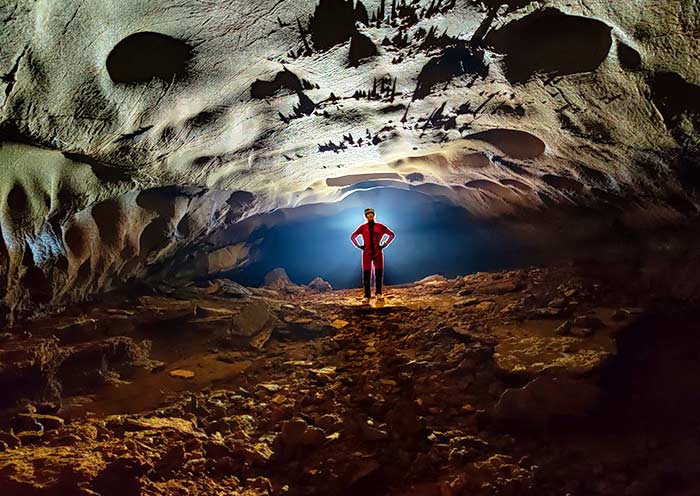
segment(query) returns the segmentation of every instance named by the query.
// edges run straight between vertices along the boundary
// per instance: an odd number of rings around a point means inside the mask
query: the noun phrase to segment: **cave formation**
[[[637,2],[498,0],[324,0],[233,2],[7,0],[0,5],[0,493],[4,495],[509,495],[694,495],[700,493],[699,376],[700,207],[700,9],[694,0],[644,0]],[[398,236],[385,253],[385,302],[361,303],[360,254],[348,240],[369,205]]]

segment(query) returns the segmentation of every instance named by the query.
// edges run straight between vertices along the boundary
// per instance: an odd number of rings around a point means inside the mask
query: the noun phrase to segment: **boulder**
[[[599,388],[595,385],[584,381],[564,378],[541,376],[534,379],[521,388],[509,388],[503,392],[493,410],[494,419],[506,424],[538,430],[544,429],[551,418],[558,416],[584,416],[599,398]]]
[[[206,290],[207,294],[226,297],[235,297],[233,298],[249,296],[252,294],[249,289],[229,279],[217,279],[210,281],[209,286]]]
[[[233,318],[232,333],[237,335],[250,337],[260,333],[272,317],[269,307],[264,301],[256,301],[244,307],[242,311]]]
[[[275,455],[282,460],[287,460],[300,457],[316,448],[320,447],[326,440],[325,432],[320,428],[308,425],[302,418],[297,417],[281,422],[281,433],[275,440]]]
[[[329,283],[320,277],[317,277],[307,284],[307,288],[315,292],[325,292],[332,291],[333,289],[330,283]]]
[[[15,340],[3,343],[0,352],[0,389],[2,393],[0,397],[0,408],[11,407],[19,398],[26,398],[34,400],[54,399],[58,397],[61,387],[56,378],[56,370],[61,361],[66,357],[66,351],[58,347],[58,340],[54,338],[32,338],[19,342]]]
[[[415,284],[420,285],[438,285],[442,284],[447,283],[447,279],[443,275],[439,274],[434,274],[429,276],[428,276],[415,282]]]
[[[538,375],[545,374],[553,376],[574,378],[581,377],[599,370],[615,353],[615,347],[613,342],[597,343],[588,340],[583,341],[576,337],[568,336],[518,336],[501,340],[495,348],[494,358],[497,369],[509,375],[519,375],[533,378]]]
[[[63,392],[69,394],[76,394],[94,391],[112,377],[121,376],[129,377],[138,369],[152,370],[163,364],[150,359],[151,342],[147,340],[139,342],[130,337],[118,336],[71,347],[67,349],[68,356],[61,364],[57,371],[57,376],[63,387]]]
[[[274,269],[264,276],[263,288],[283,292],[297,292],[301,290],[301,286],[294,283],[289,279],[285,269],[280,267]]]

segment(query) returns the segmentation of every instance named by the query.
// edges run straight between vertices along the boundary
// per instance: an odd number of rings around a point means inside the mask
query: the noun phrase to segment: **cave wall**
[[[697,212],[700,108],[699,7],[692,0],[611,2],[421,0],[417,2],[329,0],[234,2],[14,0],[0,4],[0,226],[0,294],[4,316],[35,312],[82,299],[139,278],[172,272],[178,263],[194,274],[241,263],[249,254],[245,245],[232,246],[216,232],[254,214],[311,203],[337,201],[363,188],[399,187],[449,199],[481,218],[519,222],[584,215],[601,219],[603,230],[614,221],[645,228],[693,220]]]
[[[2,314],[9,319],[82,300],[96,293],[117,288],[135,278],[146,279],[159,271],[186,247],[188,256],[196,257],[208,236],[224,224],[243,217],[254,196],[246,192],[175,186],[135,189],[133,182],[124,180],[106,183],[96,166],[68,158],[60,152],[19,144],[6,144],[0,146],[0,155],[10,167],[4,169],[0,196],[3,200],[0,252],[0,295],[3,299]]]

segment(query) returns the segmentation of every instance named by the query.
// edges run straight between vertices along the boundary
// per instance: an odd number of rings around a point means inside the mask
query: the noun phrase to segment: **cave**
[[[215,494],[249,496],[694,496],[700,493],[700,399],[700,210],[700,17],[692,1],[584,2],[516,0],[325,0],[233,2],[5,1],[0,6],[0,408],[0,495],[190,496]]]

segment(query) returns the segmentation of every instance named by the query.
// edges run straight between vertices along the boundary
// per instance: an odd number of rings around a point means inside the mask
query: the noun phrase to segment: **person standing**
[[[371,297],[371,272],[373,266],[375,273],[375,292],[377,299],[377,303],[383,304],[384,300],[382,289],[384,262],[383,250],[392,242],[396,234],[383,224],[375,221],[375,211],[371,208],[365,208],[364,213],[367,222],[359,226],[352,234],[350,238],[352,243],[358,248],[362,250],[362,270],[364,291],[363,304],[368,304]],[[357,241],[358,236],[362,236],[363,242],[361,246]],[[382,239],[385,235],[389,236],[383,245]]]

